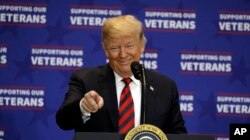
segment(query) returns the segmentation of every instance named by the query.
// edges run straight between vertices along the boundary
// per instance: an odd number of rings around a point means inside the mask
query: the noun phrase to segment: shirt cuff
[[[80,110],[81,110],[83,123],[85,123],[90,119],[91,115],[91,114],[92,113],[88,112],[82,108],[81,104],[82,100],[81,100],[79,104]]]

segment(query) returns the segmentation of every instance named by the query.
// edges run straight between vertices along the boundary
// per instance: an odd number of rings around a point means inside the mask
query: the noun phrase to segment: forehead
[[[107,42],[112,44],[121,43],[136,43],[140,41],[139,37],[133,36],[113,36],[115,37],[111,37],[107,39]]]

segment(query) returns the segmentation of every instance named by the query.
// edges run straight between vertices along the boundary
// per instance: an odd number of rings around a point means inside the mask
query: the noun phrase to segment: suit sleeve
[[[69,88],[66,94],[63,102],[56,114],[56,121],[59,127],[64,130],[68,130],[75,129],[80,126],[84,125],[82,119],[82,115],[80,110],[79,103],[83,96],[84,91],[84,87],[81,81],[78,77],[76,73],[72,74],[69,84]]]
[[[173,94],[172,99],[172,106],[171,106],[169,128],[168,130],[171,130],[168,132],[174,134],[187,133],[187,131],[184,124],[185,124],[185,123],[180,110],[179,100],[179,96],[177,88],[175,82],[172,81],[171,90]]]

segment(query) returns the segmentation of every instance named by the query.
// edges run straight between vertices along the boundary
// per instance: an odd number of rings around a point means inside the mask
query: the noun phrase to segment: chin
[[[125,74],[132,72],[131,71],[131,70],[130,66],[125,66],[127,67],[121,67],[120,66],[119,71]]]

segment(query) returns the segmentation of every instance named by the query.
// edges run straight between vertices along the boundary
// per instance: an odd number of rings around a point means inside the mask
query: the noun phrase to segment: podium
[[[117,133],[103,133],[97,132],[99,133],[93,132],[76,132],[74,137],[73,140],[123,140],[125,136],[121,135]],[[179,134],[167,134],[166,133],[168,140],[215,140],[215,138],[211,136],[207,135],[197,135]]]

